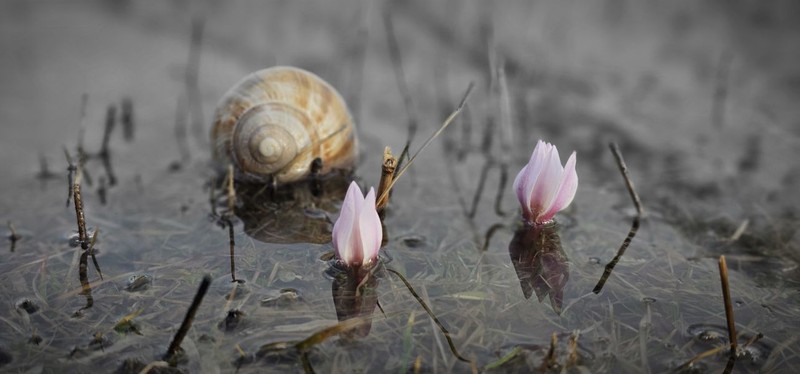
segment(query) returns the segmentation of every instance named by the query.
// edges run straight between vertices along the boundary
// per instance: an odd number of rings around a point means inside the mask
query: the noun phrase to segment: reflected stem
[[[631,228],[627,236],[624,240],[615,257],[605,267],[604,272],[597,284],[593,290],[593,293],[599,294],[612,272],[618,262],[624,254],[638,230],[640,225],[640,217],[638,214],[633,220]]]
[[[386,270],[396,275],[402,281],[409,291],[432,319],[443,334],[448,343],[450,349],[456,358],[463,362],[471,363],[472,361],[465,358],[459,354],[453,342],[449,332],[432,311],[417,293],[403,275],[396,271],[390,268],[386,268]]]

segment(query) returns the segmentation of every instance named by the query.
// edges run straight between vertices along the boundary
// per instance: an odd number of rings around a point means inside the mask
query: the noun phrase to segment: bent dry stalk
[[[621,172],[625,181],[629,193],[636,209],[637,213],[633,220],[631,229],[618,250],[616,256],[606,266],[603,274],[598,282],[592,292],[596,294],[599,294],[612,272],[614,268],[627,249],[638,231],[640,225],[640,221],[643,214],[643,208],[639,197],[629,176],[627,167],[617,144],[612,142],[609,146]]]

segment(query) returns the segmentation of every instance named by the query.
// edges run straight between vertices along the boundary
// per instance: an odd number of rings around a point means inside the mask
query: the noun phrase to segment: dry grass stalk
[[[82,170],[80,167],[76,173],[73,184],[73,198],[75,207],[79,238],[80,244],[82,249],[86,250],[90,247],[87,239],[86,226],[81,195],[81,188]]]
[[[420,148],[396,174],[391,183],[382,194],[378,197],[377,201],[384,199],[391,190],[397,181],[413,163],[420,153],[430,145],[430,143],[444,131],[462,111],[474,87],[474,83],[471,81],[464,95],[457,108],[447,117],[438,130],[431,135]]]
[[[378,196],[382,196],[382,199],[378,200],[376,204],[376,208],[381,216],[389,201],[389,194],[385,193],[394,178],[395,170],[397,163],[397,159],[392,155],[390,147],[386,146],[384,151],[382,165],[382,169],[381,176],[378,188]]]
[[[723,254],[719,259],[719,266],[721,285],[725,307],[726,317],[732,356],[736,356],[737,344],[737,339],[733,308],[730,293],[726,260]]]

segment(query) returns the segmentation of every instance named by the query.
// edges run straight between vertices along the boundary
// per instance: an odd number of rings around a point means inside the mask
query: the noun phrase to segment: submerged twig
[[[383,198],[377,201],[376,206],[379,216],[383,216],[384,210],[389,201],[389,194],[385,194],[386,191],[394,178],[396,163],[397,165],[397,159],[392,155],[390,147],[386,146],[384,150],[381,172],[381,176],[378,188],[378,196],[382,196]]]
[[[721,286],[723,294],[729,339],[731,347],[731,355],[735,357],[737,346],[737,339],[733,308],[730,293],[726,260],[723,254],[719,259],[719,267]]]
[[[376,201],[382,200],[391,190],[397,181],[405,172],[424,149],[428,147],[432,141],[442,133],[458,115],[462,111],[471,92],[474,87],[474,83],[470,82],[464,95],[457,108],[447,117],[438,130],[434,132],[400,170],[396,174],[392,181],[392,182]]]
[[[94,250],[95,244],[99,234],[99,228],[95,227],[91,241],[88,250],[87,250],[92,258],[93,264],[100,277],[101,280],[103,280],[103,276],[99,266],[99,264],[96,258],[95,252]]]
[[[451,351],[458,360],[465,362],[471,362],[471,360],[465,358],[459,354],[453,342],[449,332],[439,320],[433,312],[416,292],[411,285],[402,274],[390,268],[386,268],[386,270],[397,276],[404,284],[415,299],[416,299],[443,334],[448,344]]]
[[[641,217],[643,213],[642,205],[638,195],[635,190],[632,182],[629,176],[627,167],[616,143],[611,142],[609,146],[615,158],[625,181],[626,185],[637,211],[632,223],[631,229],[618,250],[616,256],[606,266],[603,274],[593,290],[594,294],[599,294],[614,268],[623,255],[635,236],[639,228]]]
[[[180,348],[182,341],[185,337],[193,321],[195,315],[204,297],[208,290],[212,280],[211,275],[205,275],[202,280],[197,292],[194,297],[194,298],[180,327],[176,333],[163,359],[170,362],[174,357]]]

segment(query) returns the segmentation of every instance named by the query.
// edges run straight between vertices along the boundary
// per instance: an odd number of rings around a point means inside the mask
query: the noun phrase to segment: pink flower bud
[[[334,225],[332,233],[333,242],[336,258],[342,263],[350,267],[370,266],[377,258],[382,239],[382,229],[381,222],[375,207],[376,199],[374,189],[370,188],[368,194],[364,197],[357,184],[353,181],[349,187],[342,205],[340,214]]]
[[[577,189],[578,179],[575,167],[576,161],[576,155],[574,151],[571,155],[563,168],[561,164],[557,148],[553,145],[539,140],[527,165],[520,171],[515,180],[513,186],[522,207],[524,220],[529,224],[541,224],[549,222],[554,217],[556,213],[566,208],[572,201]]]

